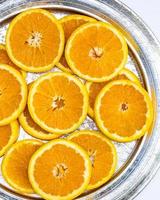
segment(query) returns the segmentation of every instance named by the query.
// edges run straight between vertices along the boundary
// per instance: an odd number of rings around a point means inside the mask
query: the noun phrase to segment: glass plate
[[[91,200],[102,199],[102,198],[110,200],[131,199],[137,195],[149,182],[156,172],[159,166],[160,155],[159,131],[158,131],[160,124],[160,110],[159,106],[160,100],[160,73],[158,71],[160,60],[160,45],[152,33],[140,18],[132,11],[119,1],[111,0],[51,0],[0,0],[0,43],[5,43],[5,34],[8,24],[13,17],[20,12],[29,8],[34,8],[38,7],[48,9],[59,18],[69,14],[78,13],[87,15],[103,21],[107,21],[111,23],[125,35],[129,48],[129,55],[127,67],[139,76],[142,84],[148,91],[153,100],[154,108],[155,112],[153,125],[149,132],[140,140],[129,143],[115,143],[118,154],[118,165],[116,173],[110,182],[95,190],[84,194],[77,199],[84,200]],[[34,195],[30,196],[17,194],[11,189],[3,179],[0,171],[0,197],[11,200],[18,199],[18,200],[22,199],[26,200],[31,199],[39,199],[39,197]],[[87,118],[80,128],[81,129],[85,129],[96,130],[97,128],[93,121],[88,116]],[[26,77],[28,83],[36,79],[41,74],[32,73],[28,73],[27,78]],[[32,138],[21,129],[19,139]],[[58,70],[56,67],[52,71]]]

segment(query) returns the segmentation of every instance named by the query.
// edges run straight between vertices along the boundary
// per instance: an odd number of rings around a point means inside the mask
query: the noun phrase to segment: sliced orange
[[[32,155],[42,144],[43,143],[37,140],[22,140],[13,145],[9,150],[5,156],[2,162],[2,174],[7,183],[16,191],[19,193],[24,194],[30,194],[34,193],[34,192],[30,183],[28,179],[28,166],[30,159]]]
[[[17,118],[23,110],[25,108],[27,96],[27,86],[25,81],[18,71],[8,65],[0,64],[0,126],[6,125],[8,124]]]
[[[6,48],[9,56],[13,63],[14,63],[23,70],[33,72],[42,72],[50,70],[59,60],[63,52],[64,44],[64,35],[63,28],[55,17],[49,12],[45,10],[41,9],[31,9],[21,13],[13,19],[9,26],[6,36]]]
[[[71,132],[78,128],[82,123],[86,117],[88,108],[88,96],[86,88],[82,83],[82,82],[73,76],[66,73],[56,72],[51,72],[44,75],[37,79],[32,85],[30,89],[28,100],[28,108],[31,115],[34,121],[41,127],[47,131],[51,133],[63,134]]]
[[[92,131],[87,130],[83,131],[79,131],[75,132],[69,136],[69,140],[76,143],[81,146],[87,151],[89,156],[92,163],[92,174],[90,182],[87,189],[94,189],[99,187],[105,183],[109,180],[110,180],[114,173],[117,165],[117,155],[116,150],[114,146],[110,140],[109,140],[99,132],[97,131]]]
[[[72,71],[80,77],[89,81],[98,82],[103,82],[111,79],[119,73],[125,65],[127,61],[128,53],[128,48],[125,39],[121,33],[115,28],[111,24],[103,22],[91,22],[83,25],[74,31],[68,40],[65,51],[65,56],[68,64]]]
[[[62,135],[53,134],[55,133],[50,133],[41,128],[38,124],[35,123],[30,114],[28,108],[27,104],[26,107],[23,112],[19,117],[19,121],[24,130],[33,137],[40,139],[47,140],[49,140],[57,138],[61,136]],[[31,82],[28,86],[28,91],[31,87],[32,83]]]
[[[64,17],[59,20],[61,24],[63,27],[64,32],[65,36],[65,41],[67,41],[70,36],[74,30],[75,30],[80,26],[88,22],[92,22],[96,21],[95,19],[87,16],[75,14],[71,15],[68,15]],[[57,67],[59,67],[62,71],[72,73],[71,69],[70,68],[67,63],[66,58],[65,60],[65,55],[63,54],[61,58],[59,64],[58,62]]]
[[[0,126],[0,157],[4,155],[5,153],[10,147],[18,138],[19,134],[19,126],[17,121],[12,122],[11,124],[3,126]]]
[[[10,66],[11,66],[17,70],[22,74],[25,79],[26,77],[26,72],[22,70],[13,63],[8,56],[5,46],[6,45],[0,44],[0,64],[6,64]]]
[[[93,119],[94,115],[94,106],[95,100],[97,96],[101,90],[105,85],[109,83],[109,81],[105,81],[107,82],[98,83],[94,82],[87,82],[86,85],[89,95],[89,106],[88,113]],[[114,77],[111,81],[116,80],[121,80],[125,79],[130,80],[138,84],[140,84],[140,82],[136,75],[134,73],[127,69],[122,69],[118,75]]]
[[[144,135],[148,130],[151,125],[153,118],[153,111],[152,102],[146,90],[139,85],[135,83],[128,80],[118,80],[109,83],[102,89],[96,99],[94,111],[95,115],[95,119],[100,130],[110,138],[116,141],[121,142],[127,142],[132,141],[138,139]]]
[[[72,142],[61,139],[56,139],[42,146],[32,157],[29,166],[29,179],[35,191],[43,198],[49,200],[57,199],[58,200],[70,200],[75,198],[79,195],[85,191],[90,180],[91,174],[91,163],[88,156],[87,152],[83,150],[80,146]]]
[[[24,130],[29,134],[34,137],[40,139],[46,140],[50,140],[60,137],[60,135],[52,133],[50,133],[41,128],[39,125],[34,122],[28,110],[28,109],[27,105],[25,109],[23,112],[19,117],[19,121]]]

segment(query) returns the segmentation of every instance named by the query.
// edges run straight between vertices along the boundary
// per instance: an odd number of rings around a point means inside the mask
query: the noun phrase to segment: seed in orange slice
[[[43,143],[37,140],[23,140],[14,144],[9,150],[5,156],[2,162],[2,174],[7,183],[17,192],[23,194],[30,194],[34,193],[34,192],[28,178],[28,165],[32,155],[42,144]]]
[[[86,151],[82,148],[76,144],[70,141],[67,141],[63,139],[56,139],[42,146],[32,157],[29,166],[29,179],[33,187],[37,194],[38,194],[43,198],[49,200],[57,199],[58,200],[69,200],[73,199],[85,191],[90,180],[91,174],[91,163],[88,155]]]
[[[8,56],[5,46],[6,45],[0,44],[0,64],[6,64],[13,67],[13,68],[17,70],[21,73],[24,78],[26,77],[26,72],[22,70],[13,63]]]
[[[110,81],[106,81],[106,82],[99,83],[93,82],[87,82],[86,85],[89,95],[89,107],[88,112],[89,116],[93,118],[94,116],[94,106],[95,100],[97,96],[103,87],[110,82]],[[111,81],[112,81],[115,80],[130,80],[138,84],[140,84],[140,82],[136,75],[134,73],[127,69],[122,69],[118,75],[114,77]]]
[[[146,90],[139,85],[135,83],[128,80],[118,80],[109,83],[101,90],[96,99],[94,110],[95,115],[95,119],[100,130],[110,138],[116,141],[121,142],[129,142],[140,138],[147,132],[151,125],[153,118],[153,109],[151,100]]]
[[[56,72],[51,72],[42,76],[35,81],[32,85],[29,92],[28,103],[28,108],[31,115],[34,121],[41,127],[47,131],[51,133],[64,134],[71,132],[78,128],[82,123],[86,117],[88,108],[88,96],[86,88],[82,83],[82,82],[75,77],[66,73]]]
[[[65,54],[66,59],[68,64],[72,71],[80,77],[89,81],[98,82],[103,82],[111,79],[119,73],[125,65],[127,61],[128,53],[128,49],[127,44],[123,35],[115,28],[111,24],[103,22],[90,22],[81,26],[73,32],[68,41],[66,45]]]
[[[4,155],[6,152],[11,146],[18,138],[19,134],[19,126],[17,121],[13,121],[13,122],[9,124],[4,126],[0,126],[0,157]]]
[[[36,138],[44,140],[50,140],[60,137],[60,135],[52,133],[50,133],[41,128],[38,124],[35,123],[30,114],[28,110],[28,109],[27,105],[25,109],[23,112],[19,117],[19,121],[22,127],[27,133]]]
[[[112,142],[99,132],[97,131],[92,131],[87,130],[83,131],[79,131],[75,132],[69,136],[69,140],[76,143],[82,147],[87,151],[91,161],[92,165],[92,174],[90,182],[87,189],[90,190],[90,189],[94,189],[99,187],[111,179],[115,171],[117,163],[117,155],[116,150]]]
[[[25,107],[27,98],[27,86],[25,81],[18,71],[13,68],[9,66],[4,64],[0,64],[0,126],[7,125],[18,117]]]
[[[65,36],[65,41],[67,41],[70,36],[74,30],[75,30],[80,26],[84,24],[90,22],[92,22],[97,21],[95,19],[87,16],[75,14],[71,15],[68,15],[64,17],[59,20],[60,22],[63,27],[64,32]],[[65,60],[65,55],[63,54],[58,64],[57,63],[57,67],[59,67],[62,71],[72,73],[72,72],[70,68],[67,63],[66,58]]]
[[[64,35],[63,28],[55,17],[49,12],[45,10],[41,9],[31,9],[21,13],[13,19],[9,26],[6,36],[6,48],[9,56],[13,63],[14,63],[23,70],[31,72],[42,72],[50,70],[59,60],[63,52],[64,44]]]

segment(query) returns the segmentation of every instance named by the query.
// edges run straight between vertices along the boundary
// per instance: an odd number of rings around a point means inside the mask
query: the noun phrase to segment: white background
[[[160,0],[120,0],[123,2],[132,9],[146,22],[157,37],[160,41]],[[151,182],[138,196],[135,200],[160,200],[160,169],[154,178]]]

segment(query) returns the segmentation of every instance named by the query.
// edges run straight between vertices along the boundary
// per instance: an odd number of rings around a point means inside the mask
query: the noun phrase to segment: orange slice
[[[6,125],[8,124],[17,118],[23,110],[25,108],[27,96],[27,86],[25,81],[18,71],[8,65],[0,64],[0,110],[0,126]]]
[[[33,72],[42,72],[50,70],[59,60],[63,52],[64,44],[64,35],[63,28],[55,17],[49,12],[45,10],[41,9],[30,9],[20,14],[14,18],[9,27],[7,32],[6,39],[6,46],[8,54],[13,63],[14,63],[23,70]]]
[[[5,153],[10,147],[18,138],[19,134],[19,126],[17,121],[12,122],[11,124],[3,126],[0,126],[0,157],[4,155]]]
[[[69,200],[73,199],[85,191],[90,180],[91,174],[91,163],[88,156],[87,152],[82,149],[81,147],[74,143],[62,139],[58,139],[50,142],[42,146],[32,157],[29,166],[29,179],[35,191],[43,198],[49,200],[57,199],[58,200]]]
[[[8,56],[7,52],[6,51],[5,45],[1,44],[0,45],[0,64],[6,64],[13,67],[14,68],[20,72],[25,79],[26,77],[26,72],[22,70],[13,63]]]
[[[19,117],[19,121],[24,130],[29,134],[34,137],[39,139],[46,140],[51,140],[59,137],[61,136],[53,133],[50,133],[41,128],[39,125],[34,122],[28,110],[28,109],[27,105],[25,109],[23,112]]]
[[[61,24],[63,27],[64,32],[65,36],[65,41],[67,41],[70,36],[74,30],[75,30],[80,26],[88,22],[92,22],[96,21],[96,20],[90,17],[82,15],[74,14],[73,15],[69,15],[64,17],[59,20]],[[62,71],[72,73],[71,69],[70,68],[67,63],[66,58],[65,60],[65,55],[63,54],[61,58],[59,64],[58,62],[57,67],[59,67]]]
[[[103,87],[111,81],[107,81],[105,82],[100,83],[92,82],[87,82],[86,85],[89,95],[89,107],[88,112],[89,116],[93,118],[94,116],[94,106],[95,100],[97,96]],[[114,80],[124,80],[122,79],[130,80],[138,84],[140,84],[140,82],[136,75],[134,73],[127,69],[122,69],[120,73],[115,77],[111,80],[113,81]]]
[[[16,191],[19,193],[24,194],[30,194],[34,193],[34,192],[28,178],[28,166],[30,159],[32,155],[42,144],[43,143],[37,140],[22,140],[13,145],[9,150],[5,156],[2,162],[2,174],[7,183]]]
[[[81,146],[87,151],[89,156],[92,163],[92,174],[90,182],[87,189],[94,189],[99,187],[108,181],[113,175],[115,171],[117,163],[117,155],[116,150],[114,146],[110,140],[109,140],[99,132],[95,131],[92,131],[86,130],[84,131],[78,131],[74,133],[69,136],[69,140],[76,143]]]
[[[41,127],[47,131],[51,133],[63,134],[71,132],[78,128],[82,123],[86,117],[88,108],[88,96],[86,88],[82,83],[82,82],[73,76],[66,73],[57,72],[53,72],[42,76],[33,83],[30,90],[28,100],[28,108],[31,115],[34,121]]]
[[[19,117],[19,121],[24,130],[33,137],[44,140],[51,140],[59,137],[62,135],[53,134],[55,133],[50,133],[41,128],[38,124],[35,123],[30,114],[28,108],[28,106],[26,106],[25,110],[23,112]],[[33,82],[28,85],[28,90],[30,89]]]
[[[102,22],[91,22],[81,26],[73,32],[68,41],[66,45],[65,54],[66,59],[68,64],[72,71],[80,77],[89,81],[98,82],[103,82],[111,79],[119,73],[125,65],[127,61],[128,51],[127,44],[122,34],[115,28],[111,24]]]
[[[128,80],[119,80],[111,82],[104,87],[100,92],[96,99],[94,111],[95,115],[95,119],[100,130],[110,138],[116,141],[121,142],[127,142],[132,141],[138,139],[144,135],[148,130],[152,122],[153,118],[153,112],[152,103],[150,98],[146,90],[139,85],[135,83]]]

